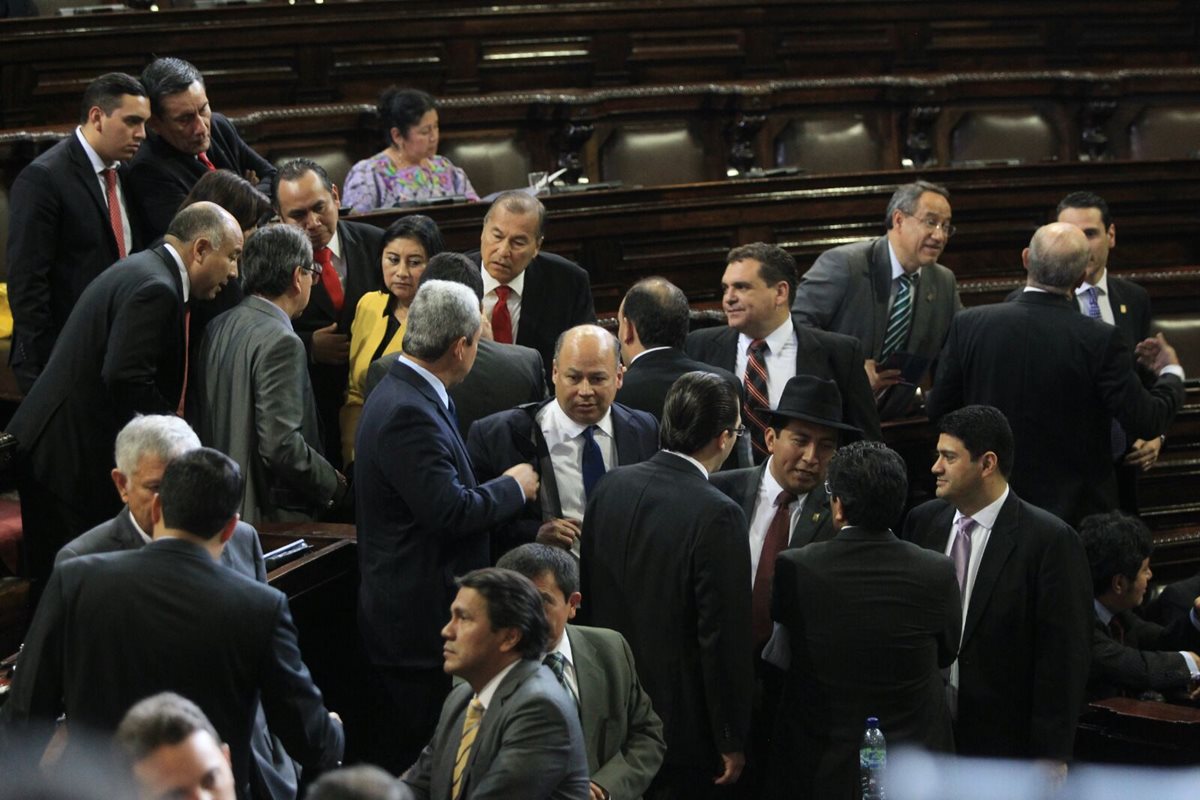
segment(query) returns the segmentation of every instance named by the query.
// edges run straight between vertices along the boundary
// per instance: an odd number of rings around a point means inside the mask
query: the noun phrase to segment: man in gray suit
[[[537,588],[526,578],[510,570],[483,567],[457,579],[459,590],[451,606],[451,619],[442,631],[445,672],[463,679],[446,700],[433,737],[414,765],[403,774],[399,784],[402,798],[469,800],[476,798],[521,798],[525,800],[590,800],[590,785],[578,710],[551,671],[540,663],[550,633]]]
[[[937,184],[921,181],[900,186],[890,199],[885,216],[886,233],[882,237],[841,246],[824,252],[801,279],[792,308],[794,319],[801,324],[858,337],[867,356],[866,368],[872,389],[877,393],[902,381],[900,370],[881,368],[892,354],[908,353],[934,360],[940,351],[954,314],[962,307],[953,272],[936,261],[953,233],[948,190]]]
[[[230,455],[248,476],[240,516],[252,522],[312,519],[321,510],[333,508],[347,492],[346,479],[323,457],[317,409],[308,373],[304,346],[290,323],[307,305],[321,267],[313,262],[311,245],[302,232],[289,226],[271,225],[252,234],[242,256],[244,298],[238,306],[212,320],[205,332],[195,382],[200,401],[194,404],[201,441]]]
[[[662,733],[662,724],[638,678],[631,649],[622,634],[609,629],[566,624],[574,617],[582,597],[579,591],[579,569],[576,560],[560,548],[529,542],[507,553],[496,563],[499,568],[511,569],[530,579],[539,590],[550,627],[550,640],[543,663],[549,666],[580,709],[591,781],[592,798],[642,798],[662,763],[666,748]]]

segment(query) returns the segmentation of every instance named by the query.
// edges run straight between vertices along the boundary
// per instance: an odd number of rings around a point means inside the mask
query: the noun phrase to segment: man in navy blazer
[[[613,468],[643,461],[658,451],[658,423],[651,414],[628,408],[612,401],[623,379],[616,338],[612,334],[595,325],[581,325],[562,334],[552,362],[555,398],[491,415],[475,422],[468,435],[468,449],[478,480],[488,480],[520,462],[532,462],[539,471],[540,487],[537,502],[527,506],[525,515],[494,533],[493,552],[497,557],[509,549],[534,540],[571,549],[577,556],[582,519],[593,480]],[[593,474],[589,469],[589,451],[598,457]]]
[[[368,739],[379,747],[369,758],[397,773],[412,763],[432,733],[450,684],[442,670],[442,631],[455,590],[455,576],[489,564],[489,530],[513,517],[537,494],[538,478],[530,464],[519,464],[483,485],[477,485],[447,389],[461,381],[473,365],[481,326],[480,303],[468,287],[443,281],[423,282],[410,307],[403,353],[365,403],[356,439],[356,480],[358,549],[361,575],[358,609],[360,631],[376,682],[374,729]]]
[[[145,137],[145,124],[150,112],[145,90],[135,77],[120,73],[106,73],[90,83],[83,96],[80,124],[76,130],[25,167],[12,185],[7,256],[9,299],[15,325],[9,361],[21,391],[27,393],[46,364],[63,325],[86,286],[109,265],[142,248],[143,240],[135,204],[126,187],[124,163],[134,156]],[[109,211],[113,195],[118,203],[114,215]],[[121,240],[116,239],[119,223]]]

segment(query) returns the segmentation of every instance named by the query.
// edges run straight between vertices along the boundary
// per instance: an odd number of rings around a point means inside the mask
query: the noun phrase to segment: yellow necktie
[[[451,800],[458,800],[462,787],[462,780],[464,776],[472,747],[475,740],[482,717],[484,709],[478,698],[473,698],[468,707],[464,723],[453,772],[451,792]]]

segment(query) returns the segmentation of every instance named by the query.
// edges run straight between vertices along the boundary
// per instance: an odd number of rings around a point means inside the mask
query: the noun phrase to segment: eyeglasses
[[[741,438],[747,435],[749,429],[743,425],[735,428],[731,428],[725,429],[738,438]]]
[[[919,219],[915,215],[902,212],[907,216],[916,219],[925,226],[929,232],[940,229],[947,239],[951,238],[956,231],[956,227],[948,221],[940,221],[931,217],[927,217],[923,219]]]
[[[320,277],[323,269],[321,264],[315,262],[308,267],[301,266],[300,269],[312,273],[314,278]]]

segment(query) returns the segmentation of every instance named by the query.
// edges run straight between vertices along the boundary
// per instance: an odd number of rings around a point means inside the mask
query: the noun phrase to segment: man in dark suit
[[[63,544],[118,512],[119,504],[109,489],[113,443],[120,428],[137,413],[174,413],[181,409],[185,378],[185,303],[190,297],[213,298],[236,275],[243,234],[233,217],[212,203],[198,203],[177,214],[161,246],[126,258],[91,282],[71,314],[46,368],[13,416],[7,430],[18,438],[18,479],[28,574],[42,580],[49,572],[55,554]]]
[[[541,356],[536,350],[521,345],[497,343],[489,338],[489,326],[485,324],[479,343],[476,360],[471,370],[461,383],[448,389],[455,404],[460,434],[465,439],[472,423],[483,417],[527,403],[537,403],[545,398],[546,386]],[[483,284],[479,268],[466,257],[458,253],[442,252],[431,258],[422,276],[422,280],[446,280],[461,283],[471,288],[482,301]],[[369,394],[387,373],[398,356],[388,355],[378,359],[369,366],[365,386],[364,396]]]
[[[544,660],[580,709],[593,797],[641,798],[661,765],[665,751],[662,724],[638,679],[630,646],[619,633],[608,629],[566,624],[574,618],[581,601],[578,562],[562,549],[531,542],[506,553],[496,566],[513,570],[530,579],[540,593],[551,632]]]
[[[323,456],[316,404],[309,381],[304,347],[291,324],[307,305],[321,266],[313,262],[310,241],[292,226],[270,225],[253,234],[243,253],[243,287],[246,295],[237,307],[217,317],[207,326],[194,379],[198,402],[191,404],[201,440],[235,458],[248,477],[241,515],[252,522],[309,520],[340,502],[347,492],[347,481]]]
[[[134,77],[120,73],[106,73],[90,83],[83,95],[80,124],[73,133],[41,155],[19,173],[11,188],[7,257],[9,298],[14,326],[9,362],[21,391],[27,393],[44,367],[66,319],[86,286],[107,267],[144,246],[137,212],[125,189],[124,163],[134,156],[144,139],[149,107],[144,88]]]
[[[954,740],[940,672],[954,661],[961,632],[961,601],[953,561],[896,538],[891,529],[901,517],[907,494],[906,466],[898,454],[877,442],[855,442],[839,450],[829,463],[829,480],[836,538],[779,555],[770,612],[789,633],[791,655],[772,763],[769,797],[818,799],[859,797],[858,752],[867,716],[879,717],[889,746],[912,744],[932,750],[954,751]]]
[[[446,700],[432,738],[416,762],[400,777],[400,797],[414,800],[518,798],[525,800],[589,800],[588,769],[578,711],[551,671],[540,664],[548,639],[548,626],[538,591],[527,578],[509,570],[483,567],[456,580],[459,588],[450,610],[450,622],[443,628],[445,672],[463,679]]]
[[[198,449],[176,457],[167,467],[153,509],[155,541],[138,550],[94,555],[70,560],[56,568],[25,640],[9,698],[3,709],[10,735],[24,734],[33,742],[49,741],[59,712],[64,709],[72,729],[112,732],[135,700],[163,691],[173,691],[195,700],[230,747],[239,798],[250,797],[250,741],[259,697],[272,729],[307,772],[334,767],[342,756],[344,740],[340,723],[326,710],[302,660],[285,595],[218,564],[221,550],[233,533],[242,491],[241,475],[234,461],[211,449]],[[70,736],[64,758],[70,759],[75,736]]]
[[[778,403],[788,379],[798,374],[807,374],[837,382],[844,405],[843,419],[863,431],[867,439],[881,439],[879,417],[863,365],[864,359],[861,345],[855,338],[798,325],[789,314],[797,284],[795,259],[780,247],[759,242],[734,248],[727,255],[727,266],[722,279],[723,305],[729,326],[692,331],[685,344],[688,356],[736,374],[745,386],[744,416],[751,435],[753,463],[760,463],[768,457],[764,441],[766,413]]]
[[[469,253],[469,257],[481,265],[485,294],[483,308],[485,316],[490,320],[495,342],[514,343],[534,348],[541,354],[549,382],[554,347],[559,335],[573,326],[596,321],[588,273],[578,265],[555,254],[541,252],[545,214],[544,206],[534,197],[520,191],[503,193],[494,200],[484,219],[480,251]]]
[[[580,563],[583,595],[587,597],[586,622],[620,631],[630,644],[642,682],[662,720],[667,751],[664,764],[647,793],[648,798],[710,797],[715,787],[736,783],[743,770],[754,680],[750,636],[750,574],[745,517],[738,505],[708,483],[708,477],[728,456],[742,431],[737,393],[719,376],[694,371],[679,378],[666,399],[662,424],[662,450],[645,462],[615,469],[598,483],[584,518]]]
[[[310,303],[293,324],[309,355],[309,371],[324,438],[324,452],[334,467],[341,467],[341,440],[338,414],[344,402],[348,379],[349,335],[359,299],[378,285],[383,232],[373,225],[339,220],[339,193],[323,168],[314,161],[300,158],[284,163],[276,176],[271,197],[282,221],[304,231],[311,242],[315,261],[322,266],[320,278],[313,287]]]
[[[629,409],[613,401],[622,379],[617,340],[610,333],[595,325],[581,325],[564,332],[554,355],[552,378],[556,397],[536,404],[528,404],[478,420],[468,433],[468,449],[478,480],[489,480],[517,463],[532,462],[539,471],[540,485],[537,501],[528,505],[522,517],[494,533],[493,550],[496,555],[526,542],[537,541],[579,551],[579,538],[585,507],[596,480],[610,469],[643,461],[658,451],[658,423],[649,413]]]
[[[1079,313],[1071,297],[1090,258],[1086,237],[1074,224],[1054,223],[1039,229],[1022,255],[1029,275],[1024,293],[1014,302],[970,309],[956,316],[940,360],[935,385],[926,405],[932,420],[965,404],[984,403],[999,408],[1010,421],[1017,445],[1012,485],[1025,499],[1073,524],[1087,514],[1117,508],[1117,496],[1113,465],[1111,420],[1114,416],[1128,434],[1143,439],[1155,438],[1165,430],[1184,401],[1183,374],[1174,351],[1161,337],[1138,344],[1139,360],[1159,376],[1150,391],[1143,387],[1134,370],[1132,346],[1118,329]]]
[[[879,238],[843,245],[822,253],[800,280],[792,310],[797,323],[858,337],[867,356],[865,364],[871,387],[877,394],[901,380],[900,370],[882,368],[892,354],[910,353],[934,360],[940,351],[953,316],[962,306],[953,272],[936,261],[953,233],[949,192],[942,186],[924,181],[899,186],[889,202],[885,216],[886,234]]]
[[[955,721],[956,750],[963,755],[1044,759],[1065,762],[1071,758],[1077,719],[1082,707],[1088,672],[1091,613],[1087,559],[1077,533],[1061,520],[1021,500],[1007,482],[1014,463],[1013,434],[1003,414],[990,406],[969,406],[944,416],[939,423],[938,457],[933,467],[937,497],[909,512],[902,538],[953,558],[962,595],[963,623],[959,657],[950,670],[947,694]]]
[[[476,295],[464,285],[428,280],[421,285],[410,308],[402,355],[365,403],[356,439],[357,532],[361,579],[358,608],[359,627],[377,684],[373,707],[378,713],[368,740],[379,745],[369,759],[397,772],[413,762],[435,728],[441,703],[450,689],[448,677],[443,673],[441,630],[454,594],[454,576],[489,564],[489,530],[519,514],[527,500],[537,497],[538,477],[529,464],[518,464],[490,482],[477,486],[465,444],[459,434],[447,388],[460,382],[472,367],[481,326],[480,307]]]
[[[151,134],[130,166],[129,182],[144,224],[146,241],[152,241],[164,233],[170,221],[193,186],[208,171],[225,169],[245,178],[267,194],[275,168],[247,145],[227,118],[211,110],[202,74],[189,62],[176,58],[157,58],[142,71],[141,80],[149,97]]]
[[[1132,611],[1141,606],[1152,574],[1149,561],[1153,546],[1152,536],[1145,524],[1135,517],[1117,512],[1088,516],[1081,524],[1080,531],[1091,569],[1093,592],[1092,662],[1088,685],[1088,699],[1099,699],[1125,694],[1136,696],[1143,692],[1187,693],[1194,699],[1200,692],[1196,685],[1200,677],[1200,619],[1196,612],[1198,598],[1193,598],[1191,612],[1165,627],[1143,619]]]

